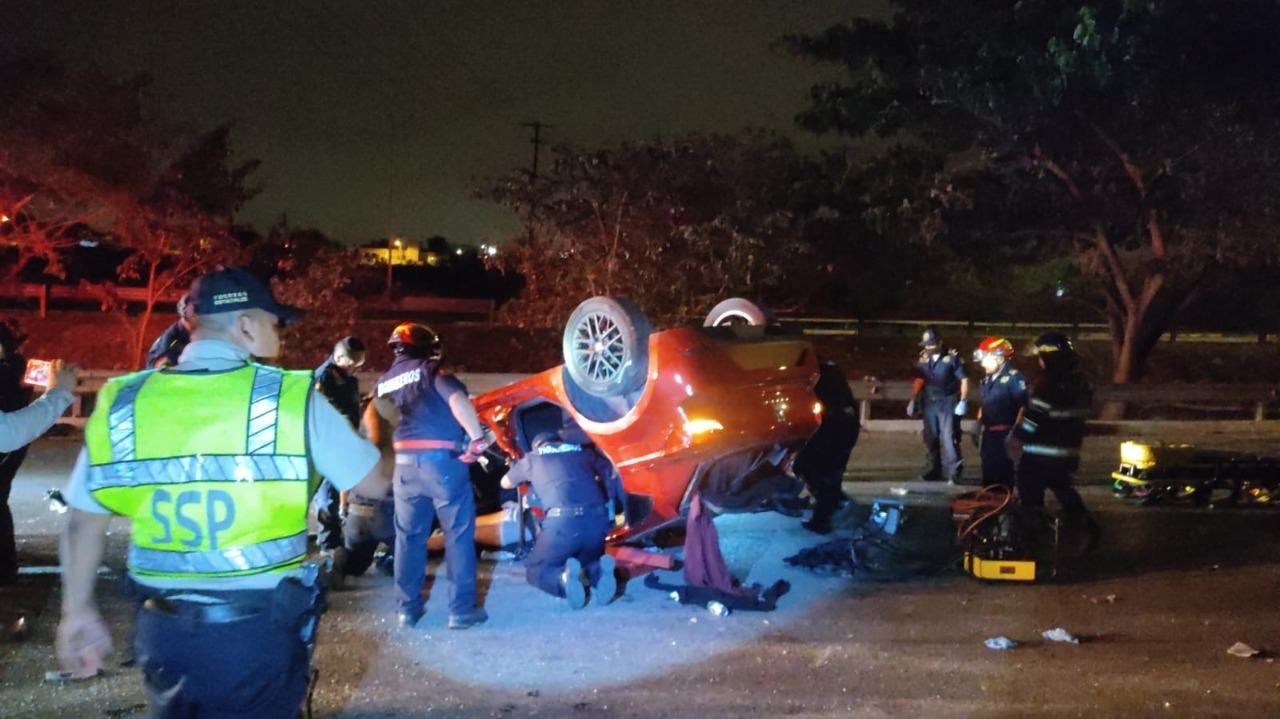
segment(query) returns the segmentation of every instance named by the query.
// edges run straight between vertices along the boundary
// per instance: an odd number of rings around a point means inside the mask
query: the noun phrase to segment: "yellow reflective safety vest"
[[[107,510],[131,518],[132,534],[127,565],[135,576],[189,579],[282,573],[301,566],[307,550],[307,507],[314,488],[307,452],[306,419],[312,384],[310,372],[291,372],[252,363],[231,371],[184,373],[153,369],[110,380],[99,393],[96,408],[86,425],[85,438],[89,461],[88,490]]]

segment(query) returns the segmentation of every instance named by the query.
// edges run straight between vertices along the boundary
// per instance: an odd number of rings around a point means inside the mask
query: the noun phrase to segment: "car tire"
[[[704,327],[715,327],[741,325],[756,326],[764,326],[770,324],[772,319],[769,312],[760,306],[744,298],[731,298],[718,303],[707,316],[704,321]]]
[[[644,386],[647,373],[650,326],[646,317],[632,302],[623,298],[593,297],[578,305],[566,324],[562,340],[562,349],[566,371],[578,387],[595,397],[617,397],[637,391]]]

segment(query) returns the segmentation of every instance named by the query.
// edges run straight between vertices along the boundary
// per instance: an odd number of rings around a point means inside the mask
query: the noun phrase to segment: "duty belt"
[[[209,604],[156,597],[144,601],[143,607],[148,610],[205,623],[214,624],[228,623],[262,614],[269,608],[248,604],[224,603]]]
[[[546,510],[545,517],[559,517],[608,516],[608,508],[604,505],[583,506],[574,507],[553,507]]]

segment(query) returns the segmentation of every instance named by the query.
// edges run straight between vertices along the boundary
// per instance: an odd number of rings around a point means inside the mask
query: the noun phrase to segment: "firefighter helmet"
[[[1026,353],[1032,356],[1046,355],[1055,353],[1074,354],[1074,348],[1069,338],[1062,333],[1054,332],[1049,332],[1041,335],[1027,348]]]
[[[442,344],[438,335],[427,326],[416,323],[407,322],[399,325],[394,329],[388,341],[392,347],[395,354],[430,360],[439,360],[442,355]]]
[[[1013,355],[1014,351],[1013,345],[1006,339],[1001,337],[991,336],[981,341],[977,349],[974,353],[974,360],[980,362],[985,356],[995,356],[1007,358]]]

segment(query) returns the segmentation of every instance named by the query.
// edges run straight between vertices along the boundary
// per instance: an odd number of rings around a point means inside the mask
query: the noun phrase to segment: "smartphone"
[[[55,369],[55,362],[51,360],[30,359],[27,363],[25,372],[23,378],[23,382],[27,384],[44,387],[48,387],[53,381]]]

